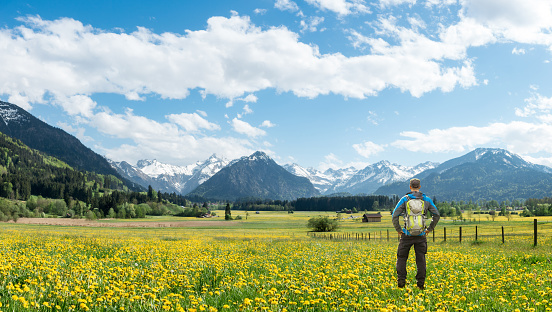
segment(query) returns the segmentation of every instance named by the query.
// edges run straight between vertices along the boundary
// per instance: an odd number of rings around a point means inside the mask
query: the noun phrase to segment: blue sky
[[[427,161],[442,162],[480,147],[503,147],[533,162],[552,166],[552,63],[552,0],[531,0],[296,0],[220,1],[24,1],[4,0],[0,5],[0,99],[17,104],[48,123],[72,133],[93,150],[112,159],[135,164],[138,159],[154,159],[176,165],[189,165],[214,153],[233,159],[262,149],[281,164],[293,162],[322,170],[352,166],[359,168],[383,160],[410,166]]]

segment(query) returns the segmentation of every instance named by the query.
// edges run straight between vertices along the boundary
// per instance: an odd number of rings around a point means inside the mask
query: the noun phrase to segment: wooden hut
[[[381,222],[381,218],[382,218],[381,214],[378,212],[379,213],[368,214],[364,214],[362,220],[362,222]]]

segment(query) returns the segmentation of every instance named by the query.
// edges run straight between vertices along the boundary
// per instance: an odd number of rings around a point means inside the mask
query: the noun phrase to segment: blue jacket
[[[417,191],[408,193],[400,199],[392,213],[392,219],[393,225],[398,233],[401,229],[405,233],[407,233],[406,229],[403,229],[400,224],[400,216],[404,217],[406,213],[406,202],[410,199],[423,199],[425,203],[424,202],[424,207],[428,207],[424,215],[428,210],[432,216],[432,220],[430,224],[427,228],[430,232],[434,229],[440,219],[440,215],[435,205],[431,199],[427,196],[420,192]]]

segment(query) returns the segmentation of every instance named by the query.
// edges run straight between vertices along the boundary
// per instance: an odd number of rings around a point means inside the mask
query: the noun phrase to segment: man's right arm
[[[400,217],[404,212],[405,208],[405,204],[407,200],[406,196],[405,196],[398,202],[392,214],[392,220],[394,228],[395,228],[398,233],[402,233],[402,229],[400,223]]]

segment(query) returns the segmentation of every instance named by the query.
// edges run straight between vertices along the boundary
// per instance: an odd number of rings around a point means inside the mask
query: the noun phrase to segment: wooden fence
[[[449,227],[447,235],[447,227],[442,227],[442,235],[441,237],[443,242],[452,241],[457,241],[461,243],[463,238],[473,238],[477,241],[484,237],[501,237],[502,243],[505,243],[505,237],[510,236],[524,236],[533,235],[533,246],[537,246],[538,240],[538,232],[537,219],[534,219],[533,224],[533,232],[525,233],[505,234],[505,226],[501,226],[501,234],[489,233],[491,232],[481,233],[481,229],[479,226],[475,226],[475,233],[466,234],[462,232],[462,226],[457,227],[456,233]],[[348,241],[354,240],[363,241],[380,241],[384,240],[388,241],[392,239],[391,237],[397,237],[396,240],[400,239],[394,230],[388,230],[383,231],[379,231],[359,233],[315,232],[309,232],[307,233],[310,237],[322,239],[341,241],[347,240]],[[437,229],[428,234],[428,238],[435,242],[436,238],[436,232],[441,231],[438,227]],[[482,227],[485,231],[488,228]],[[473,229],[473,226],[468,228]]]

